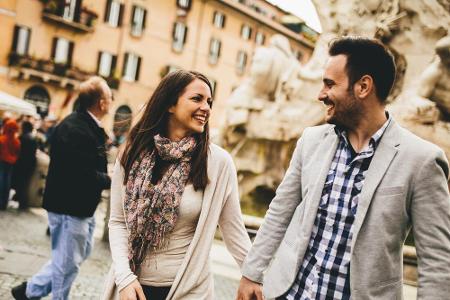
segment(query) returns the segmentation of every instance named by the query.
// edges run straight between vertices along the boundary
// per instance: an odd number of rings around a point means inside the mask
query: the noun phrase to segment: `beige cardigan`
[[[167,299],[174,300],[180,299],[189,300],[214,299],[213,292],[213,282],[209,266],[209,255],[217,225],[220,227],[226,246],[238,264],[241,265],[251,245],[250,240],[246,232],[242,218],[240,207],[236,170],[229,154],[217,145],[211,144],[209,148],[208,159],[208,175],[210,182],[204,191],[202,207],[196,230],[191,244],[181,265],[173,283]],[[107,277],[106,286],[102,299],[108,300],[113,299],[119,299],[117,292],[137,278],[131,271],[128,264],[128,256],[127,241],[128,233],[123,210],[123,197],[126,189],[122,183],[124,174],[121,166],[116,161],[111,190],[111,215],[109,223],[110,244],[113,261],[110,271]],[[196,290],[196,295],[190,291]]]

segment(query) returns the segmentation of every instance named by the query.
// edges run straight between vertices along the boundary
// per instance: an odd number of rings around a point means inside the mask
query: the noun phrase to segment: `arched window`
[[[117,110],[114,116],[114,120],[113,131],[115,139],[114,142],[117,146],[123,143],[129,130],[130,130],[132,119],[132,111],[129,106],[125,105],[121,105]]]
[[[39,85],[35,85],[26,90],[24,97],[25,100],[35,105],[37,109],[38,114],[43,118],[47,116],[50,102],[50,97],[45,87]]]

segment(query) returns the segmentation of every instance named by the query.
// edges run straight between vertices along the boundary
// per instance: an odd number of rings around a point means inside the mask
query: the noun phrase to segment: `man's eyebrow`
[[[334,80],[327,78],[323,78],[323,82],[326,84],[333,84],[336,82]]]

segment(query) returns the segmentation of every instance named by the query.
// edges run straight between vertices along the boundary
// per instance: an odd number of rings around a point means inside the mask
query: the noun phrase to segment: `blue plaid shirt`
[[[353,149],[348,140],[347,132],[336,127],[335,131],[339,138],[339,143],[326,179],[307,251],[295,282],[283,299],[294,300],[330,299],[341,300],[350,299],[350,284],[349,271],[351,251],[352,229],[358,205],[359,196],[362,189],[367,171],[377,146],[385,130],[389,124],[390,118],[382,126],[371,138],[368,147],[358,154]]]

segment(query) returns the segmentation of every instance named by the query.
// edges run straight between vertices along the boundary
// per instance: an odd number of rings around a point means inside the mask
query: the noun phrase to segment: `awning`
[[[33,116],[37,115],[36,107],[32,104],[27,102],[26,101],[11,95],[5,92],[1,91],[0,92],[0,110],[8,111],[20,114],[28,115]]]

